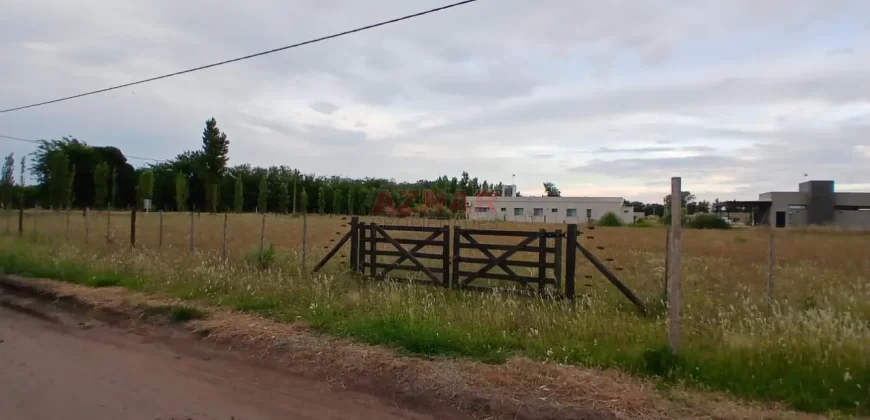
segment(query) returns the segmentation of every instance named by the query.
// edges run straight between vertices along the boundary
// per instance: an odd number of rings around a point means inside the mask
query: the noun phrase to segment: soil
[[[155,339],[123,332],[107,324],[79,316],[36,301],[0,292],[0,394],[5,403],[0,404],[0,418],[9,420],[58,419],[237,419],[471,419],[468,415],[446,408],[402,406],[393,401],[361,392],[331,390],[326,383],[256,366],[239,355],[189,340]]]

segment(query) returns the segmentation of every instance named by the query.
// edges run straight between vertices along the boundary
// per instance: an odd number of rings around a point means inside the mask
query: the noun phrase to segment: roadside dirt
[[[619,373],[563,366],[517,358],[500,367],[447,359],[427,360],[397,356],[392,350],[323,337],[298,324],[282,324],[216,308],[204,308],[208,318],[172,325],[160,309],[179,302],[116,288],[95,289],[48,280],[0,276],[0,394],[14,403],[0,405],[0,418],[12,420],[41,418],[233,419],[524,419],[528,420],[697,418],[714,419],[791,419],[818,418],[767,405],[737,403],[723,395],[672,390],[666,399],[652,390],[653,385]]]

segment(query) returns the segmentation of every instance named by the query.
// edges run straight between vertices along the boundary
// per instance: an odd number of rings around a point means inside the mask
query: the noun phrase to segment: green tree
[[[267,212],[268,194],[268,188],[267,179],[265,175],[261,177],[259,185],[258,204],[258,212],[263,213]]]
[[[289,200],[289,196],[288,185],[285,183],[281,183],[279,194],[279,209],[282,214],[286,214],[288,212]]]
[[[48,157],[49,172],[48,173],[48,186],[51,205],[56,210],[61,210],[67,201],[67,192],[70,186],[70,174],[69,161],[65,153],[61,151],[53,151]]]
[[[103,162],[95,167],[94,174],[94,202],[93,204],[95,208],[102,208],[106,203],[109,186],[109,176],[110,168],[106,162]]]
[[[349,215],[353,215],[355,210],[355,196],[353,190],[349,189],[347,198],[348,202],[347,207],[347,212]]]
[[[550,182],[544,182],[543,185],[544,186],[547,197],[559,197],[562,195],[561,194],[560,190],[556,187],[554,183]]]
[[[188,197],[188,183],[189,177],[183,173],[177,172],[175,180],[175,197],[176,207],[177,211],[182,212],[186,210]]]
[[[319,188],[318,193],[318,210],[319,214],[323,215],[325,211],[326,201],[325,190],[322,184]]]
[[[206,126],[203,131],[202,140],[202,148],[199,158],[199,173],[204,185],[206,193],[206,205],[210,208],[212,212],[216,211],[218,198],[216,188],[226,171],[226,165],[228,161],[228,150],[229,142],[225,133],[223,133],[218,129],[216,119],[212,118],[206,121]]]
[[[234,211],[237,213],[242,213],[243,211],[244,200],[243,191],[243,181],[241,175],[237,175],[235,179],[234,190]]]
[[[149,170],[145,170],[140,174],[139,181],[137,187],[137,205],[144,207],[145,200],[150,200],[153,195],[154,179],[154,175],[153,171]]]
[[[14,154],[10,153],[5,159],[2,169],[2,176],[0,176],[0,204],[3,208],[7,208],[11,202],[14,186]]]
[[[307,213],[308,208],[309,200],[307,192],[305,188],[302,189],[301,198],[301,206],[304,213]]]
[[[335,188],[333,192],[333,205],[332,214],[337,214],[335,215],[341,214],[341,190],[337,188]]]

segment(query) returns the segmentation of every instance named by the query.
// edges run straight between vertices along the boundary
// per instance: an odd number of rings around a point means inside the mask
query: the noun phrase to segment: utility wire
[[[36,144],[43,144],[44,140],[33,140],[25,139],[14,137],[4,135],[0,135],[0,138]],[[126,158],[151,161],[160,162],[164,160],[151,158],[144,157],[140,157],[128,155],[124,155]]]
[[[465,0],[459,2],[397,18],[318,38],[274,49],[193,68],[120,85],[110,87],[98,90],[29,105],[0,110],[0,113],[4,113],[51,104],[132,86],[206,69],[249,59],[315,43],[379,27],[460,6],[478,1],[479,0]]]

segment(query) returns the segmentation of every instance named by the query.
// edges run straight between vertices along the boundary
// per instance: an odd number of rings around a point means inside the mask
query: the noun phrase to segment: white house
[[[574,223],[595,222],[608,212],[613,212],[625,223],[633,223],[634,213],[632,207],[623,207],[624,199],[620,197],[511,197],[469,196],[466,200],[466,218],[474,220],[497,220],[521,222]]]

